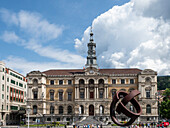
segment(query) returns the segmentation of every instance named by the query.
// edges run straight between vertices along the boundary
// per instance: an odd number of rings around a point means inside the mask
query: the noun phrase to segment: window
[[[38,81],[39,80],[35,79],[33,81],[33,86],[37,86],[38,85]]]
[[[150,90],[146,90],[146,98],[150,98]]]
[[[7,92],[9,92],[9,86],[7,86]]]
[[[94,80],[92,79],[90,79],[89,82],[89,84],[94,84]]]
[[[72,80],[68,80],[68,84],[71,85],[72,84]]]
[[[7,82],[9,82],[9,78],[7,78]]]
[[[33,114],[37,114],[37,106],[35,104],[33,107]]]
[[[146,113],[151,113],[151,106],[148,104],[146,107]]]
[[[50,114],[54,114],[54,106],[50,106]]]
[[[60,118],[58,116],[57,121],[60,121]]]
[[[59,80],[59,85],[63,85],[63,80]]]
[[[102,79],[100,79],[99,82],[99,84],[104,84],[104,80]]]
[[[38,98],[38,91],[33,91],[33,98],[36,99]]]
[[[18,85],[18,82],[16,82],[16,85]]]
[[[59,101],[62,101],[63,99],[63,92],[59,92]]]
[[[8,94],[7,96],[7,101],[8,99]]]
[[[26,88],[26,85],[23,86]]]
[[[23,84],[21,83],[18,84],[20,85],[18,86],[23,87]]]
[[[13,110],[18,110],[18,107],[16,106],[10,106],[10,109]]]
[[[68,101],[71,101],[72,99],[72,92],[68,92]]]
[[[79,114],[84,114],[84,109],[83,105],[80,105],[79,110]]]
[[[11,79],[11,83],[14,84],[15,84],[15,81]]]
[[[3,73],[5,69],[3,67]]]
[[[50,90],[50,100],[53,101],[54,101],[54,90]]]
[[[47,118],[47,121],[51,121],[51,118]]]
[[[104,114],[104,108],[101,104],[99,108],[99,113],[102,114]]]
[[[7,111],[8,109],[8,104],[7,106]]]
[[[2,91],[4,91],[4,84],[2,84]]]
[[[93,64],[93,59],[90,59],[90,64]]]
[[[134,84],[134,79],[130,79],[130,84]]]
[[[125,80],[123,79],[121,79],[121,84],[125,84]]]
[[[79,84],[84,84],[84,80],[82,79],[80,79],[79,82]]]
[[[116,89],[112,89],[112,99],[116,93]]]
[[[103,98],[103,91],[99,91],[99,98]]]
[[[4,99],[4,94],[2,94],[2,99]]]
[[[2,106],[2,111],[3,109],[3,104]]]
[[[18,93],[18,90],[16,90],[16,93]]]
[[[2,80],[4,80],[4,76],[2,76]]]
[[[80,98],[83,99],[84,99],[84,91],[80,91]]]
[[[63,106],[59,106],[59,114],[63,114]]]
[[[54,80],[50,80],[50,85],[54,85]]]
[[[70,114],[72,113],[72,107],[70,106],[69,105],[67,109],[69,115]]]
[[[112,79],[112,84],[116,84],[116,79]]]

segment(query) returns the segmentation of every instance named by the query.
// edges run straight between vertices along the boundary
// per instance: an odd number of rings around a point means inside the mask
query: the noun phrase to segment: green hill
[[[170,88],[170,76],[158,76],[157,78],[157,82],[158,90],[165,90],[166,88]]]

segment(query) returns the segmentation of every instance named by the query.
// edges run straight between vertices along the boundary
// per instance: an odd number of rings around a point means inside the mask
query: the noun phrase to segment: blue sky
[[[170,70],[169,62],[170,60],[169,50],[170,52],[169,33],[169,0],[163,0],[164,2],[160,0],[149,0],[144,2],[141,0],[130,0],[132,1],[124,0],[80,0],[82,1],[74,0],[35,0],[37,1],[31,0],[0,0],[0,60],[4,61],[7,66],[23,74],[25,74],[33,70],[38,70],[42,71],[50,69],[67,68],[83,68],[86,61],[87,45],[89,38],[90,25],[93,27],[95,41],[97,44],[97,49],[98,63],[100,68],[142,68],[140,69],[150,68],[157,71],[161,75],[168,75]]]

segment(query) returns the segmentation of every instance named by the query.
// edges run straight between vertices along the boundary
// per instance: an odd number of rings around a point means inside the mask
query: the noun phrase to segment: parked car
[[[157,127],[160,127],[158,126],[162,127],[162,125],[165,127],[169,126],[169,122],[163,122],[159,124],[157,124]]]

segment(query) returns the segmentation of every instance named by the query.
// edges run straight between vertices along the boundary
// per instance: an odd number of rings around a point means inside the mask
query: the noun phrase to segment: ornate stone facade
[[[138,99],[143,110],[142,115],[137,121],[142,121],[144,122],[149,121],[156,122],[158,117],[157,108],[157,102],[155,98],[155,94],[157,91],[157,74],[155,71],[148,69],[144,70],[136,69],[99,69],[96,63],[96,53],[95,49],[96,45],[93,41],[93,35],[91,31],[90,37],[90,41],[88,44],[88,52],[86,68],[85,69],[55,70],[50,70],[42,72],[38,71],[33,71],[27,74],[28,84],[28,99],[27,104],[31,106],[30,122],[34,124],[37,119],[45,123],[54,122],[65,122],[75,123],[84,120],[89,116],[94,116],[98,120],[99,120],[107,124],[110,120],[110,115],[109,111],[111,102],[114,95],[116,91],[123,90],[129,92],[135,89],[139,90],[141,93]],[[122,121],[126,121],[125,115],[121,115],[117,117]],[[129,104],[126,106],[133,111],[135,111],[132,106]]]

